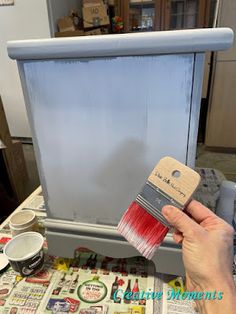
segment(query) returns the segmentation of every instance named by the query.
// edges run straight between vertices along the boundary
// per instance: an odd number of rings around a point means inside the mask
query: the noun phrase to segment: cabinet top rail
[[[9,55],[12,59],[23,60],[42,59],[73,58],[108,57],[140,55],[147,55],[168,54],[201,52],[210,51],[225,50],[231,47],[234,38],[233,31],[229,28],[206,28],[204,29],[199,29],[153,32],[120,34],[112,35],[101,35],[61,38],[38,39],[30,40],[9,41],[7,46]]]

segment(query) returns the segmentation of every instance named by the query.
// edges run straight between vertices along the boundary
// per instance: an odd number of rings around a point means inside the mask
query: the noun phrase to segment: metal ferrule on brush
[[[182,210],[183,208],[181,205],[171,198],[165,193],[154,185],[151,182],[147,181],[142,190],[138,195],[136,199],[136,203],[140,205],[143,208],[151,215],[159,221],[165,226],[171,229],[171,225],[170,225],[162,214],[162,208],[166,205],[171,205],[176,207]]]

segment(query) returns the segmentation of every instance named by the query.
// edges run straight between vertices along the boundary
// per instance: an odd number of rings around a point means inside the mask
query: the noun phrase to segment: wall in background
[[[57,22],[58,18],[68,15],[70,10],[73,9],[77,10],[80,16],[81,16],[81,0],[47,0],[48,4],[49,15],[50,19],[50,25],[52,33],[52,38],[54,35],[54,33],[58,31],[57,26]]]
[[[25,105],[18,72],[16,62],[10,59],[7,54],[6,43],[9,40],[14,40],[40,38],[46,38],[50,37],[50,31],[48,19],[47,1],[29,0],[16,0],[14,6],[0,6],[0,69],[1,67],[0,76],[0,91],[10,130],[12,136],[25,137],[30,137],[31,134],[26,113]]]
[[[221,149],[225,150],[226,148],[233,151],[236,151],[236,125],[235,121],[236,113],[236,92],[235,88],[236,84],[236,35],[234,41],[234,44],[232,48],[226,51],[216,53],[214,69],[212,92],[210,99],[207,121],[206,144],[208,146],[215,149]],[[235,0],[221,1],[220,4],[218,27],[231,27],[235,34],[236,34],[236,4]]]

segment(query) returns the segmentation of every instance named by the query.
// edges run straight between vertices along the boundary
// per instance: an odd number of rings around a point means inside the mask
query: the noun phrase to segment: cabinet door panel
[[[123,212],[135,197],[147,176],[160,158],[166,155],[170,155],[185,163],[186,160],[194,58],[192,53],[185,55],[176,55],[108,58],[81,60],[30,61],[23,63],[24,75],[28,93],[29,111],[37,149],[37,156],[49,217],[104,224],[117,224]]]

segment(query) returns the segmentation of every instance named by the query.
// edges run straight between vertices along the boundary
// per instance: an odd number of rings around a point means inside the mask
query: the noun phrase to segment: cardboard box
[[[81,36],[85,35],[84,31],[80,30],[77,30],[73,31],[59,32],[55,32],[55,37],[70,37],[77,36]]]
[[[97,29],[95,29],[84,32],[84,35],[88,36],[93,35],[101,35],[102,33],[101,29],[99,28]]]
[[[74,31],[75,31],[75,27],[73,21],[70,17],[61,17],[63,18],[59,18],[57,23],[59,31],[61,32]]]
[[[83,18],[84,28],[88,28],[97,27],[110,24],[109,23],[109,17],[107,14],[107,7],[103,4],[101,3],[100,5],[85,7],[84,6],[82,10],[83,12]]]
[[[99,28],[95,29],[94,29],[87,31],[85,31],[85,32],[81,30],[72,31],[62,32],[57,32],[55,33],[55,37],[65,37],[82,36],[99,35],[103,34],[101,29]]]
[[[100,5],[105,3],[101,0],[83,0],[83,7],[95,6]]]

